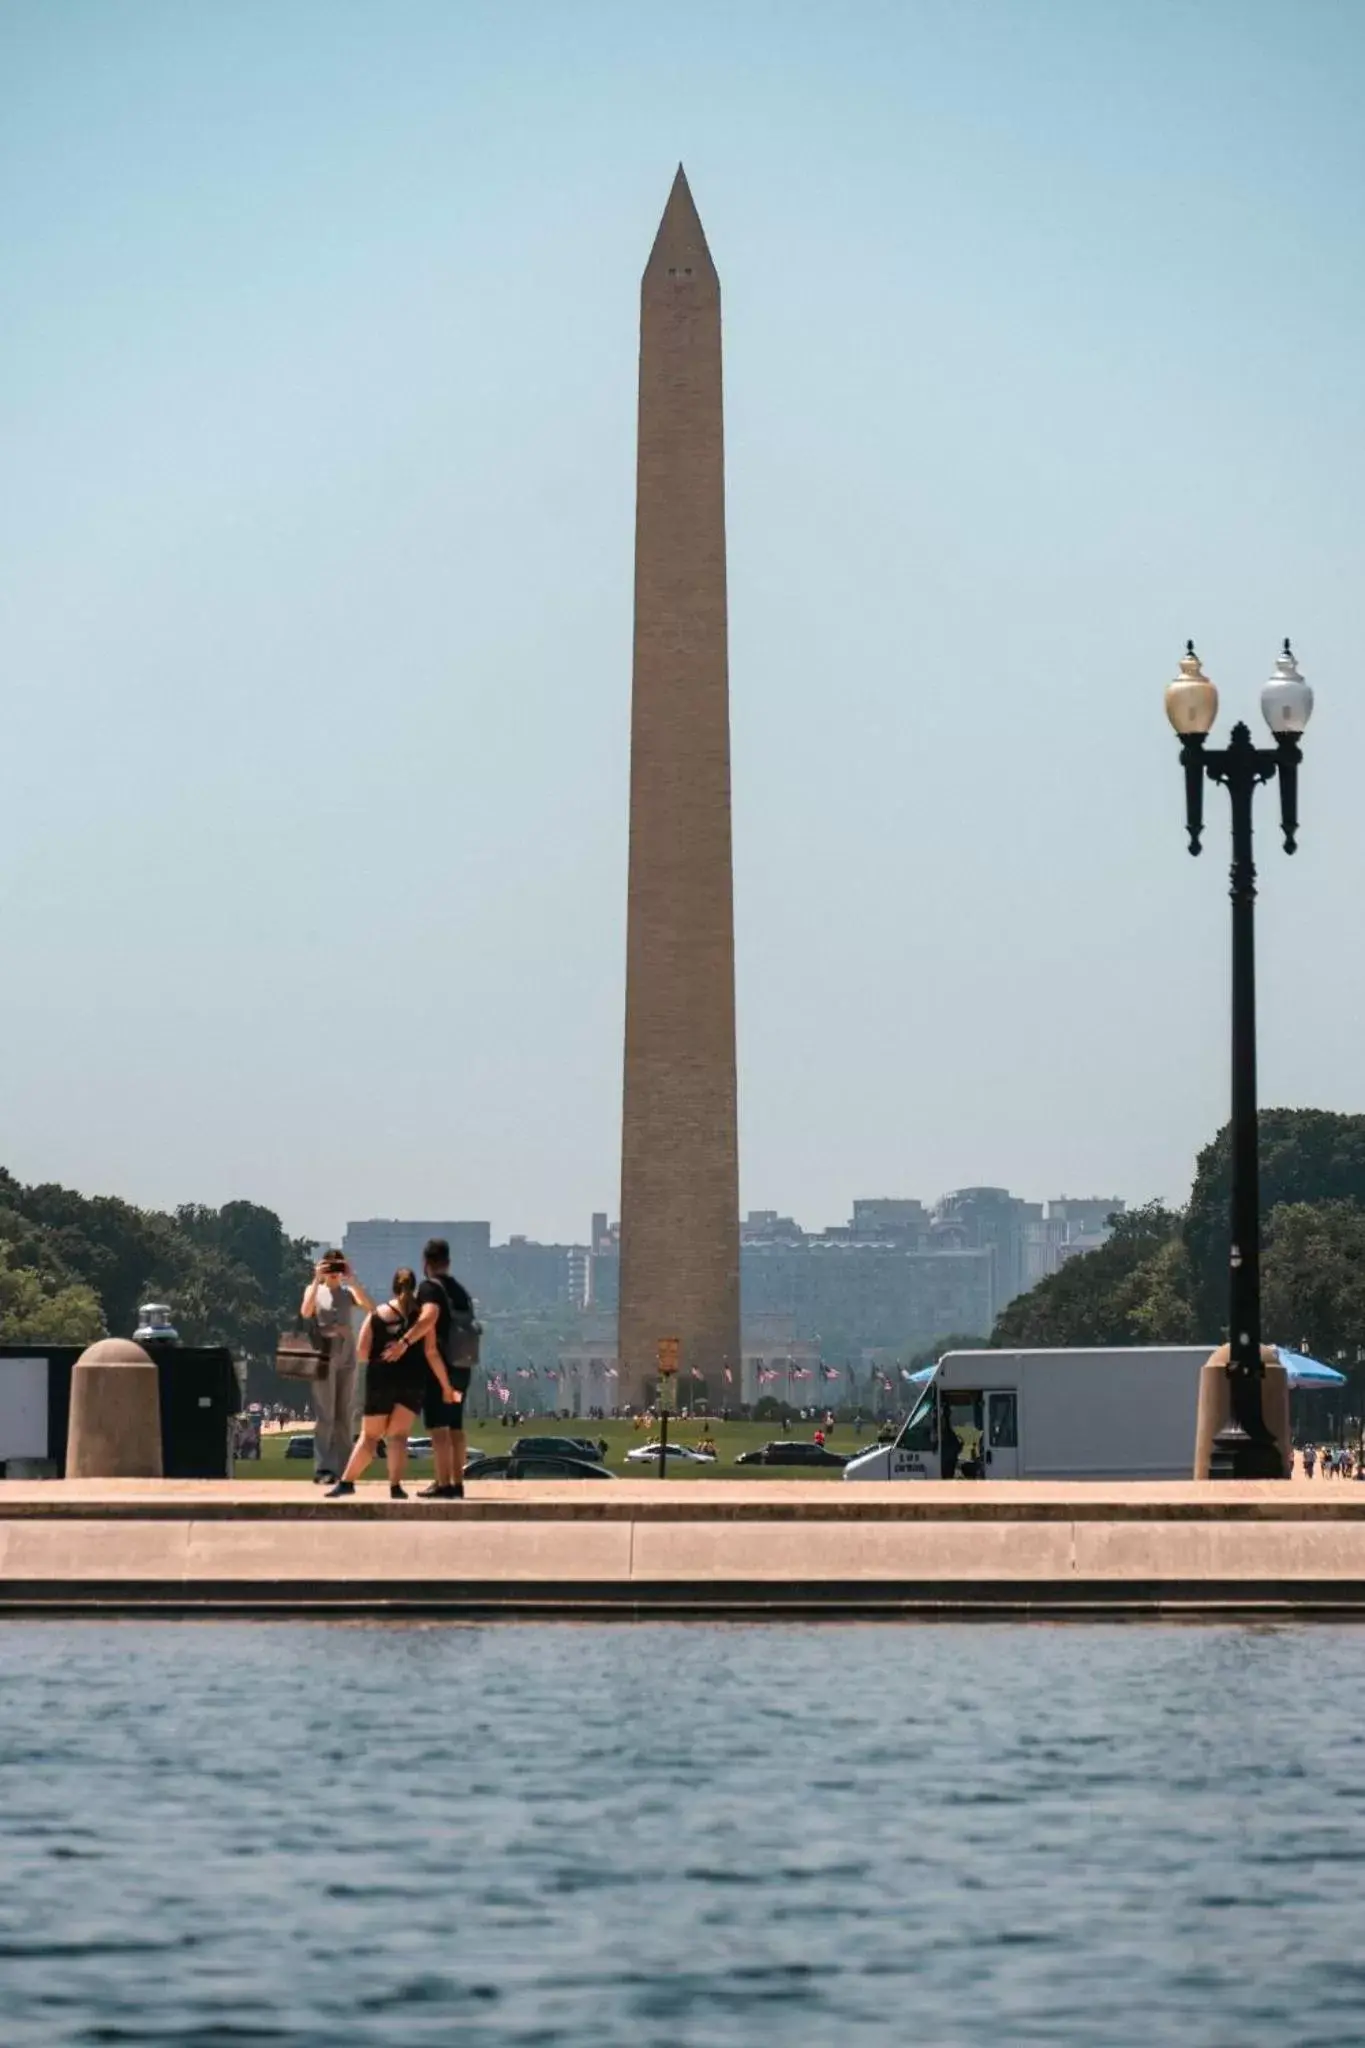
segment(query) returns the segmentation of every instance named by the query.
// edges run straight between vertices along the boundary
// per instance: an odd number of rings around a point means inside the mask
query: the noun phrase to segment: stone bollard
[[[1231,1416],[1231,1393],[1227,1370],[1231,1348],[1225,1344],[1215,1351],[1202,1368],[1199,1387],[1193,1478],[1208,1479],[1213,1442]],[[1288,1375],[1273,1346],[1263,1346],[1262,1411],[1268,1428],[1281,1449],[1286,1477],[1292,1472],[1292,1448]]]
[[[88,1347],[75,1364],[72,1375],[66,1463],[66,1478],[162,1478],[163,1464],[158,1369],[143,1347],[124,1339],[104,1339]]]

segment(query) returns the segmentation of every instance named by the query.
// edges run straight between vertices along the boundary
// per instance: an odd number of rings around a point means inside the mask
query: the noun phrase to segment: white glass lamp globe
[[[1207,735],[1215,721],[1218,709],[1218,694],[1214,683],[1204,674],[1192,642],[1187,642],[1187,652],[1180,662],[1178,675],[1168,684],[1165,694],[1166,713],[1174,730],[1183,737]]]
[[[1274,673],[1262,690],[1261,699],[1262,712],[1273,733],[1299,735],[1305,730],[1313,709],[1313,691],[1301,674],[1287,638],[1282,653],[1277,659]]]

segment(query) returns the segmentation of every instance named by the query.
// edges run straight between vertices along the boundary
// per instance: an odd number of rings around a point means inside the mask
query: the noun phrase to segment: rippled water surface
[[[0,1623],[0,2036],[8,2048],[65,2043],[532,2044],[1064,2043],[1240,2047],[1365,2041],[1365,1630],[1057,1627],[385,1626],[32,1622]]]

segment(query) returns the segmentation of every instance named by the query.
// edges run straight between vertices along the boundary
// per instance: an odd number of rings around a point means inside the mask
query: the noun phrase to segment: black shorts
[[[414,1415],[422,1411],[426,1394],[428,1377],[424,1363],[415,1368],[411,1360],[404,1357],[390,1363],[375,1359],[366,1369],[363,1413],[367,1416],[389,1416],[398,1406],[410,1410]]]
[[[453,1404],[446,1404],[435,1376],[428,1369],[426,1377],[425,1398],[422,1411],[424,1422],[429,1431],[442,1427],[462,1432],[466,1428],[465,1413],[473,1368],[466,1366],[452,1366],[447,1369],[452,1389],[463,1394],[464,1398]]]

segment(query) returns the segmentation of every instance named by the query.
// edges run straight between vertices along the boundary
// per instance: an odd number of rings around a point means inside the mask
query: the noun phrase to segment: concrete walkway
[[[300,1482],[0,1482],[0,1611],[259,1611],[450,1615],[760,1615],[1145,1614],[1174,1611],[1365,1615],[1365,1486],[1343,1483],[998,1485],[687,1482],[646,1479],[613,1483],[473,1483],[466,1503],[390,1502],[381,1481],[336,1504]]]

